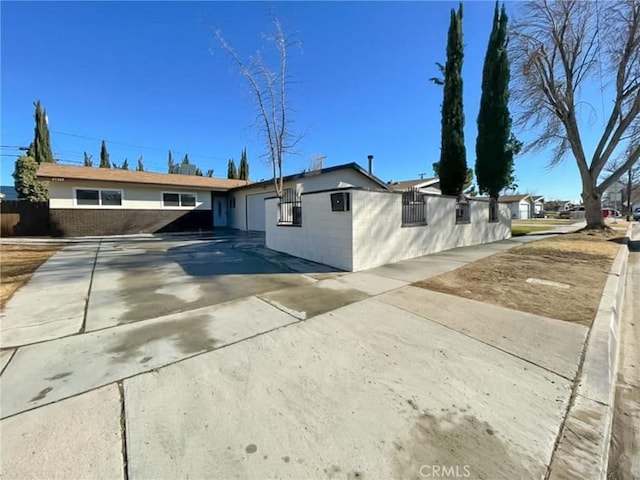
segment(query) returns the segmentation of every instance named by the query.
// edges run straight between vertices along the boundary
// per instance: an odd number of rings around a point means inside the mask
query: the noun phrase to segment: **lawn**
[[[553,230],[555,226],[547,226],[537,225],[533,226],[529,225],[512,225],[512,236],[514,237],[526,235],[529,233],[540,231],[544,231]]]
[[[561,320],[590,325],[597,311],[605,281],[624,234],[616,232],[613,236],[604,234],[594,235],[579,233],[560,235],[532,242],[491,256],[449,272],[418,283],[416,286]]]
[[[567,225],[575,222],[572,220],[563,219],[543,218],[532,218],[530,219],[525,219],[521,220],[517,219],[512,220],[512,225],[542,225],[540,224],[549,225]]]
[[[56,252],[63,247],[59,245],[0,245],[0,305],[3,309],[5,304],[18,289],[29,281],[34,271]]]

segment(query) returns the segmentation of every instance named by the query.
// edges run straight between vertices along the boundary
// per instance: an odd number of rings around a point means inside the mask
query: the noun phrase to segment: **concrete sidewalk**
[[[0,400],[2,461],[0,472],[6,478],[48,477],[165,478],[419,478],[450,467],[469,478],[540,478],[545,475],[566,413],[588,328],[417,288],[408,285],[537,238],[527,236],[487,245],[457,249],[352,274],[309,271],[309,263],[286,285],[220,303],[129,323],[104,323],[101,328],[3,351]]]

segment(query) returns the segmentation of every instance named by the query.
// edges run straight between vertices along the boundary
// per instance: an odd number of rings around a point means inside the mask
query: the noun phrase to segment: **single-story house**
[[[176,174],[165,174],[114,169],[70,166],[47,163],[39,166],[38,179],[49,182],[49,212],[52,235],[78,236],[209,230],[218,227],[228,227],[243,230],[265,231],[265,198],[275,196],[272,180],[255,183],[245,181]],[[382,190],[389,189],[384,183],[355,163],[341,165],[284,177],[283,186],[298,197],[302,193],[336,188],[355,187]]]
[[[532,211],[532,199],[530,195],[526,194],[520,195],[508,195],[499,197],[499,203],[510,204],[511,218],[514,219],[528,219],[532,217],[531,213]]]
[[[422,193],[441,194],[440,183],[438,176],[433,178],[398,181],[392,181],[388,182],[388,186],[395,191],[405,191],[411,189],[417,189]]]
[[[345,164],[283,177],[283,188],[292,192],[295,198],[299,198],[302,193],[318,192],[331,189],[353,187],[381,190],[389,190],[389,186],[356,163]],[[266,231],[265,217],[265,199],[276,196],[272,179],[244,186],[234,188],[229,191],[229,227],[241,230]]]
[[[227,225],[226,211],[227,193],[231,188],[246,185],[246,181],[174,174],[164,174],[114,169],[69,166],[43,162],[38,169],[38,179],[49,182],[49,206],[51,230],[52,235],[71,236],[108,235],[159,232],[210,230],[214,227]]]

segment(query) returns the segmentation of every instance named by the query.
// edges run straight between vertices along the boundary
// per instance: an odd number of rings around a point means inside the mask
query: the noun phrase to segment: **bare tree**
[[[276,18],[273,22],[275,29],[275,34],[266,38],[272,41],[277,50],[279,57],[279,65],[277,69],[270,69],[259,51],[246,62],[242,60],[236,51],[227,43],[220,30],[216,31],[216,37],[225,51],[229,54],[240,73],[248,82],[254,99],[257,112],[257,124],[259,132],[265,142],[267,149],[266,156],[272,167],[274,184],[276,195],[281,197],[283,190],[283,162],[285,154],[293,153],[294,146],[301,140],[301,135],[293,134],[291,127],[290,111],[287,94],[290,82],[287,72],[287,52],[289,48],[299,43],[283,33],[281,22]]]
[[[640,156],[640,0],[623,0],[615,2],[595,2],[575,0],[543,1],[527,2],[521,6],[511,30],[513,94],[519,127],[535,129],[537,138],[527,146],[528,150],[552,147],[551,165],[559,164],[569,152],[575,158],[581,177],[587,229],[605,229],[601,208],[601,196],[604,190],[616,181]],[[590,155],[585,151],[577,108],[584,103],[580,98],[581,89],[591,79],[600,80],[604,95],[612,97],[612,104],[598,144]],[[619,159],[618,167],[604,175],[606,166],[611,164]]]

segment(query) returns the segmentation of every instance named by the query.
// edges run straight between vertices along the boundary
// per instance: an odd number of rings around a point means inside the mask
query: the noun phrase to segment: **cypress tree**
[[[92,160],[92,156],[87,154],[86,150],[84,153],[84,158],[83,160],[84,166],[91,167],[93,166]]]
[[[144,171],[143,158],[143,156],[140,156],[138,160],[137,159],[137,164],[136,171]]]
[[[440,181],[442,194],[460,196],[465,182],[467,168],[466,159],[466,150],[464,142],[464,122],[462,68],[463,61],[462,18],[463,12],[461,3],[456,13],[452,8],[447,45],[447,59],[445,67],[444,90],[442,109],[442,127],[441,132]]]
[[[185,165],[189,165],[190,163],[189,159],[188,154],[185,154],[184,159],[183,157],[182,164]]]
[[[104,139],[101,144],[100,163],[99,167],[102,168],[111,168],[111,164],[109,159],[109,155],[107,151],[106,145]]]
[[[482,93],[478,118],[478,134],[476,142],[476,161],[475,170],[480,192],[486,194],[495,199],[499,198],[500,191],[513,182],[513,159],[514,151],[519,148],[511,133],[511,116],[508,108],[510,71],[507,53],[507,17],[504,5],[500,11],[496,1],[492,29],[489,40],[483,68]]]
[[[129,170],[128,160],[126,157],[120,168],[123,170]]]
[[[229,159],[228,164],[228,169],[227,178],[230,179],[238,179],[238,172],[235,163],[233,159]]]
[[[35,121],[34,156],[37,163],[56,163],[51,150],[50,139],[48,126],[46,112],[42,107],[39,100],[34,103],[35,109]]]
[[[174,160],[172,154],[172,153],[169,149],[168,156],[168,173],[175,173],[175,165]]]
[[[206,173],[206,176],[209,177],[213,177],[214,173],[214,170],[212,169],[208,169]]]
[[[249,168],[246,151],[246,148],[242,151],[240,165],[239,169],[238,178],[242,180],[248,180],[249,178]]]

